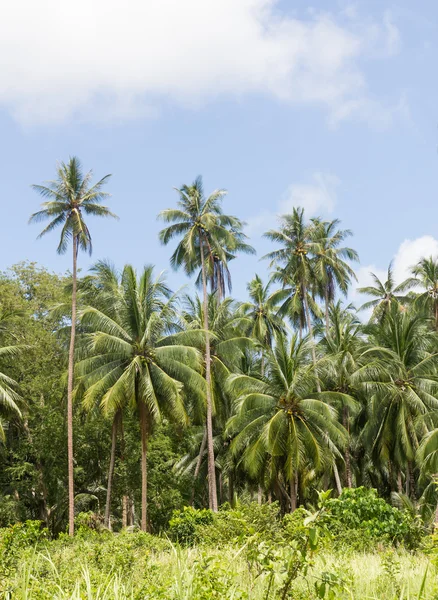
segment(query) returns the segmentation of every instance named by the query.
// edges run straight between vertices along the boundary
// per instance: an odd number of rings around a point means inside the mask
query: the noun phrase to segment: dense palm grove
[[[261,503],[279,502],[283,514],[316,502],[320,490],[366,486],[376,488],[382,497],[418,507],[426,521],[438,518],[438,258],[426,257],[413,267],[410,279],[395,283],[390,266],[386,282],[374,277],[374,285],[360,290],[369,299],[362,308],[347,304],[358,256],[347,244],[351,234],[336,220],[308,219],[300,207],[279,218],[278,228],[265,233],[273,249],[264,259],[270,273],[264,280],[258,275],[248,282],[246,301],[231,298],[231,268],[241,253],[254,253],[239,218],[227,214],[224,190],[205,194],[200,179],[177,190],[177,206],[160,212],[160,241],[171,248],[171,266],[193,276],[200,293],[173,292],[153,265],[137,271],[129,264],[118,270],[109,262],[98,261],[88,274],[78,273],[79,250],[92,251],[88,216],[115,216],[102,204],[107,176],[92,186],[90,173],[84,175],[77,158],[59,166],[55,182],[35,187],[44,200],[41,210],[32,216],[32,221],[50,221],[41,234],[61,230],[58,252],[72,251],[72,272],[61,277],[29,263],[17,264],[0,276],[0,436],[0,526],[26,519],[42,519],[54,534],[68,528],[73,535],[75,513],[91,510],[113,530],[132,524],[155,532],[166,526],[173,510],[186,505],[216,509],[226,501],[233,506],[237,499],[254,499]]]

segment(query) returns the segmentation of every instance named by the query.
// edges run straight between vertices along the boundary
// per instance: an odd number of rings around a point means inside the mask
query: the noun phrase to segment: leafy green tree
[[[222,202],[226,190],[216,190],[206,198],[203,189],[202,180],[199,176],[191,186],[185,185],[178,190],[179,198],[177,209],[166,209],[159,214],[159,218],[171,224],[160,232],[159,236],[162,243],[166,245],[176,237],[182,237],[171,257],[171,265],[176,269],[183,266],[187,274],[191,275],[200,268],[202,281],[204,313],[206,381],[207,399],[206,422],[207,438],[209,495],[209,505],[212,510],[217,511],[217,497],[213,435],[213,406],[211,394],[211,364],[208,313],[208,301],[207,282],[208,276],[213,277],[210,260],[218,260],[223,266],[227,264],[229,254],[243,248],[242,222],[235,217],[223,214]]]
[[[132,266],[126,265],[121,276],[120,290],[109,310],[86,307],[81,314],[81,322],[86,330],[88,356],[78,364],[78,373],[85,388],[84,405],[93,406],[99,401],[105,412],[112,414],[117,410],[127,406],[138,412],[141,435],[142,511],[141,525],[143,530],[147,530],[147,462],[148,440],[154,425],[160,421],[163,414],[183,424],[187,421],[183,395],[183,383],[189,393],[205,396],[204,381],[200,373],[200,356],[195,348],[185,345],[184,333],[173,332],[176,318],[175,305],[176,298],[168,288],[162,276],[154,279],[152,267],[146,267],[138,278]]]
[[[73,431],[73,391],[74,357],[76,324],[77,268],[78,249],[92,253],[92,243],[90,231],[83,216],[116,217],[107,207],[100,204],[109,194],[102,189],[111,175],[107,175],[91,187],[92,171],[84,175],[82,171],[81,163],[77,157],[71,157],[68,163],[61,162],[57,168],[57,179],[45,185],[32,185],[33,189],[39,193],[46,201],[42,203],[42,209],[31,216],[29,223],[50,220],[49,224],[44,228],[39,237],[43,236],[61,226],[60,242],[56,251],[60,254],[66,253],[70,241],[72,245],[73,260],[72,283],[72,297],[71,328],[68,371],[67,411],[69,514],[69,535],[74,535],[74,498]]]
[[[295,510],[297,503],[297,479],[300,472],[307,464],[318,471],[333,462],[333,455],[338,455],[346,442],[346,431],[338,421],[336,409],[328,403],[339,399],[342,394],[330,391],[317,393],[309,356],[309,341],[299,341],[295,334],[290,340],[283,334],[277,333],[274,348],[267,350],[267,371],[263,380],[239,374],[232,375],[229,380],[229,389],[237,404],[237,414],[229,420],[228,429],[233,436],[232,450],[242,456],[243,463],[250,475],[256,476],[265,465],[267,455],[280,464],[290,488],[291,511]]]

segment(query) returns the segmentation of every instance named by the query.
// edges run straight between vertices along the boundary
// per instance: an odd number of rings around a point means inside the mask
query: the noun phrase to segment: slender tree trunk
[[[235,475],[234,468],[232,468],[229,473],[228,480],[228,493],[229,503],[232,508],[234,507],[234,479]]]
[[[312,361],[313,361],[315,377],[316,377],[316,383],[317,391],[321,393],[321,389],[318,376],[317,369],[317,363],[316,356],[315,343],[313,335],[313,330],[312,326],[311,321],[310,311],[307,298],[307,290],[305,285],[303,285],[303,299],[304,303],[307,326],[309,333],[311,341]]]
[[[140,416],[141,442],[141,466],[142,476],[141,499],[141,531],[147,531],[147,460],[148,438],[148,427],[147,408],[141,400],[139,408]]]
[[[339,473],[335,459],[333,459],[333,471],[336,485],[337,491],[339,495],[342,493],[342,486],[340,478]]]
[[[344,406],[343,409],[343,427],[347,430],[348,434],[348,439],[344,458],[345,462],[346,484],[348,488],[352,487],[351,461],[349,442],[350,442],[349,419],[349,414],[348,407]]]
[[[329,299],[328,288],[326,285],[325,292],[325,317],[326,335],[330,334],[329,333]]]
[[[294,474],[291,478],[290,483],[290,499],[291,513],[295,511],[297,507],[297,491],[296,478]]]
[[[397,487],[398,493],[402,493],[403,489],[402,482],[402,476],[401,471],[399,471],[397,477]]]
[[[207,411],[206,419],[207,437],[208,467],[209,506],[210,509],[216,512],[218,508],[217,500],[216,479],[214,450],[213,439],[213,412],[211,392],[211,367],[210,344],[209,331],[208,308],[208,298],[204,251],[204,245],[201,237],[200,242],[203,291],[204,327],[206,334],[205,360],[206,364],[206,389]]]
[[[207,441],[207,428],[205,427],[198,457],[194,473],[192,490],[191,503],[192,507],[194,504],[195,489],[197,478],[198,478],[202,462],[202,458],[204,453]]]
[[[114,472],[115,460],[117,437],[118,430],[121,413],[120,409],[116,411],[114,416],[112,426],[111,449],[109,468],[108,475],[106,500],[104,522],[105,527],[109,528],[110,524],[111,497],[113,476]]]
[[[409,479],[409,490],[408,494],[412,500],[416,501],[416,491],[415,482],[414,471],[413,466],[411,461],[408,461],[407,466],[407,479]]]
[[[74,357],[76,324],[77,296],[77,265],[78,243],[77,236],[73,234],[73,262],[72,285],[72,302],[71,331],[68,362],[67,408],[67,427],[68,467],[68,471],[69,531],[70,536],[74,536],[74,520],[75,516],[74,495],[74,468],[73,445],[73,390],[74,368]]]
[[[258,488],[257,499],[258,504],[261,505],[262,503],[262,488],[259,484]]]
[[[122,502],[122,528],[125,529],[128,525],[128,497],[127,495],[123,495]]]

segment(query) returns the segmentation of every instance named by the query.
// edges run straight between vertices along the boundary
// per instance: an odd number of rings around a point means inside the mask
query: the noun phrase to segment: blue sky
[[[4,8],[0,31],[0,92],[1,162],[0,195],[4,223],[0,240],[0,270],[24,259],[35,261],[58,273],[70,268],[70,255],[56,256],[57,233],[36,242],[38,226],[27,226],[28,215],[38,209],[39,199],[29,186],[53,177],[56,161],[75,155],[99,177],[112,172],[110,207],[121,217],[119,222],[93,220],[94,259],[110,258],[116,265],[154,263],[158,269],[168,269],[171,249],[159,246],[157,213],[178,200],[173,188],[203,175],[206,192],[220,186],[228,190],[224,208],[248,222],[248,232],[259,256],[239,258],[232,266],[235,295],[244,297],[246,283],[255,272],[266,273],[266,264],[257,259],[271,248],[260,234],[276,223],[276,215],[299,203],[311,216],[337,217],[355,233],[350,243],[362,257],[357,274],[364,285],[370,268],[381,274],[393,257],[398,278],[422,255],[438,254],[438,84],[435,77],[438,45],[438,3],[424,0],[416,10],[411,0],[368,0],[354,3],[257,0],[189,0],[179,3],[169,0],[78,0],[74,3],[19,0]],[[185,282],[184,275],[168,274],[174,287]],[[80,263],[85,271],[91,260],[83,255]]]

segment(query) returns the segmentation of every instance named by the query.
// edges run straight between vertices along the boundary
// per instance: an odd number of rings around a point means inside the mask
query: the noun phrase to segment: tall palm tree
[[[348,289],[352,279],[357,280],[355,273],[347,261],[352,262],[359,260],[357,252],[351,248],[342,246],[341,245],[347,237],[352,235],[351,230],[342,230],[338,228],[340,223],[338,219],[330,221],[314,221],[315,227],[314,238],[316,242],[314,274],[321,289],[320,294],[324,300],[325,310],[326,332],[329,328],[329,306],[335,299],[336,288],[338,288],[345,297],[348,293]]]
[[[418,264],[414,266],[411,270],[414,277],[411,284],[420,286],[425,290],[421,292],[416,299],[416,303],[429,312],[433,316],[435,329],[438,331],[438,259],[431,257],[421,259]]]
[[[350,446],[350,427],[351,415],[355,413],[357,408],[356,400],[359,395],[359,391],[353,383],[354,375],[361,366],[360,358],[364,349],[364,341],[361,329],[361,322],[357,317],[351,305],[344,308],[339,301],[329,307],[329,327],[319,342],[322,358],[320,362],[325,388],[343,393],[339,407],[342,415],[342,423],[348,434],[349,439],[344,451],[345,476],[347,488],[352,486],[352,476]]]
[[[71,157],[67,164],[62,162],[57,166],[57,178],[46,185],[32,185],[33,189],[46,199],[42,204],[42,209],[31,216],[29,222],[50,221],[40,234],[39,238],[61,226],[60,241],[56,252],[64,255],[71,241],[73,258],[72,286],[71,327],[68,368],[67,401],[68,467],[69,512],[69,535],[74,535],[74,488],[73,465],[73,392],[74,360],[77,302],[77,258],[79,249],[92,253],[92,243],[91,234],[83,216],[116,217],[113,213],[100,203],[110,194],[102,190],[111,175],[107,175],[91,186],[92,170],[83,175],[81,164],[77,157]]]
[[[314,270],[315,264],[314,257],[319,248],[315,236],[317,219],[307,224],[304,214],[304,208],[293,208],[292,214],[280,216],[280,228],[276,230],[271,230],[265,233],[265,237],[282,246],[263,257],[271,260],[270,266],[282,267],[291,280],[299,290],[299,296],[303,304],[307,327],[313,343],[313,331],[311,316],[311,310],[309,304],[309,294],[315,286],[315,275]],[[316,376],[316,357],[315,346],[312,342],[312,357]]]
[[[249,296],[249,301],[242,303],[240,307],[240,311],[249,321],[248,334],[258,341],[264,347],[271,347],[274,335],[277,332],[285,331],[283,320],[278,315],[278,305],[288,294],[288,290],[279,290],[270,294],[270,283],[264,285],[262,279],[256,274],[254,278],[249,282],[247,288]]]
[[[340,450],[346,442],[346,432],[337,419],[337,410],[328,403],[338,399],[342,394],[331,392],[316,393],[312,365],[308,363],[309,345],[307,340],[299,341],[296,334],[289,341],[284,333],[276,333],[274,349],[267,349],[268,368],[263,380],[237,374],[231,376],[228,384],[229,390],[236,402],[236,415],[229,420],[228,432],[233,436],[232,449],[235,453],[242,456],[243,463],[250,475],[257,476],[266,463],[267,456],[279,463],[290,488],[290,503],[292,512],[297,507],[297,477],[301,470],[309,464],[317,471],[333,462],[333,454],[340,455]]]
[[[373,309],[371,320],[381,320],[388,312],[393,301],[401,305],[405,305],[409,301],[409,297],[404,293],[414,286],[412,278],[406,280],[399,285],[395,285],[392,263],[389,263],[386,281],[381,281],[374,273],[370,273],[375,285],[358,288],[358,292],[372,297],[373,299],[363,304],[359,310],[364,310]]]
[[[216,257],[223,265],[227,264],[228,254],[238,250],[243,239],[242,229],[243,223],[235,217],[223,214],[222,201],[226,193],[225,190],[216,190],[210,196],[205,197],[201,178],[199,176],[191,186],[185,185],[177,191],[179,195],[178,208],[165,210],[159,213],[159,218],[171,224],[160,232],[159,236],[162,243],[166,245],[176,237],[182,237],[171,257],[171,265],[176,269],[183,266],[187,274],[191,275],[200,268],[203,291],[203,303],[205,339],[205,368],[207,396],[206,419],[208,462],[209,505],[212,510],[217,511],[217,499],[213,434],[213,407],[211,393],[211,364],[208,310],[208,299],[207,284],[208,276],[212,277],[211,260]]]
[[[363,431],[363,436],[372,453],[375,463],[389,463],[405,469],[407,486],[411,495],[415,495],[413,471],[413,463],[424,428],[422,422],[428,414],[438,411],[438,355],[435,351],[436,347],[435,332],[431,331],[427,319],[412,310],[400,311],[397,304],[393,302],[382,324],[376,323],[368,326],[369,344],[362,354],[363,365],[358,369],[353,379],[355,385],[361,386],[370,400],[369,410],[370,418]]]
[[[19,408],[20,401],[22,400],[17,390],[18,386],[17,382],[6,374],[1,367],[0,374],[0,441],[5,441],[5,433],[2,419],[11,416],[21,417],[21,412]],[[3,363],[15,359],[23,349],[23,346],[15,345],[3,345],[3,342],[0,346],[0,363],[3,367]],[[0,312],[0,334],[2,334],[2,343],[4,335],[11,334],[10,328],[11,320],[19,314],[17,313]]]
[[[184,391],[205,398],[205,382],[200,372],[200,353],[193,347],[186,345],[189,337],[186,332],[175,331],[177,316],[175,309],[176,296],[170,291],[161,275],[154,279],[152,267],[145,267],[138,278],[132,266],[126,265],[121,276],[120,292],[114,300],[114,306],[109,310],[86,307],[81,312],[81,322],[86,330],[88,356],[77,365],[78,373],[85,388],[84,405],[94,406],[98,401],[105,412],[111,414],[126,406],[138,412],[141,435],[142,509],[141,526],[143,531],[147,530],[147,459],[148,441],[153,427],[164,415],[183,424],[187,421],[183,395]]]
[[[229,396],[226,392],[226,382],[231,373],[236,371],[244,356],[246,350],[252,348],[252,340],[245,335],[248,328],[248,320],[241,315],[238,304],[232,298],[226,298],[219,303],[213,293],[208,299],[211,366],[211,387],[214,418],[214,433],[216,433],[215,446],[224,450],[223,433],[226,423],[232,412],[232,407]],[[186,331],[202,329],[204,321],[203,310],[203,303],[198,296],[194,297],[186,296],[181,317],[181,321]],[[195,482],[199,475],[205,453],[206,435],[202,440],[194,472]],[[192,406],[192,410],[198,415],[193,420],[200,422],[205,421],[205,408]],[[181,464],[185,464],[192,457],[185,457]],[[186,473],[195,463],[191,460]],[[204,342],[200,347],[205,354]],[[218,463],[218,454],[216,450],[216,463]]]
[[[86,306],[91,306],[101,310],[113,318],[117,318],[117,311],[118,301],[121,291],[121,275],[111,263],[107,261],[101,260],[91,267],[91,274],[85,277],[78,282],[78,290],[82,295],[82,304]],[[119,433],[123,431],[123,413],[124,407],[117,407],[112,415],[111,442],[110,460],[108,469],[107,488],[104,519],[104,523],[105,527],[110,528],[110,523],[112,488],[115,465],[117,440]],[[77,388],[77,395],[83,393],[83,387],[80,382]],[[88,404],[86,408],[91,409]]]

